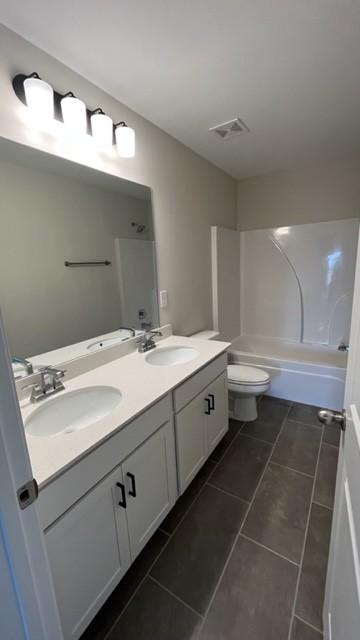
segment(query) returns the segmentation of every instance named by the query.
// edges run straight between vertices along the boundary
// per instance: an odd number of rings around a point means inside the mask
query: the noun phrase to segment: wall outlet
[[[168,291],[166,290],[161,290],[159,293],[160,304],[160,308],[162,309],[167,308],[168,304]]]

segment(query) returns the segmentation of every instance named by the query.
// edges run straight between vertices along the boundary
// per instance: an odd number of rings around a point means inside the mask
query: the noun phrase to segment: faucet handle
[[[67,369],[61,369],[48,365],[50,366],[45,366],[39,369],[39,373],[44,375],[48,374],[57,377],[55,378],[60,378],[64,377],[65,373],[67,373]]]

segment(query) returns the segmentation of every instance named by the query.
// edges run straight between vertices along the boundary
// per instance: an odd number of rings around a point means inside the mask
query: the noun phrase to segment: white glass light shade
[[[105,114],[101,113],[95,113],[91,115],[91,125],[92,135],[94,139],[95,143],[98,148],[103,150],[107,150],[111,149],[113,142],[113,122],[111,118]]]
[[[29,77],[24,80],[24,88],[27,107],[31,110],[32,115],[41,122],[48,121],[54,118],[54,92],[52,87],[47,82],[35,77]]]
[[[77,136],[86,134],[86,107],[84,102],[73,96],[66,96],[61,99],[61,107],[64,123],[68,131]]]
[[[127,158],[133,157],[135,154],[135,132],[132,128],[122,125],[118,125],[115,130],[115,134],[117,150],[118,154],[122,157]]]

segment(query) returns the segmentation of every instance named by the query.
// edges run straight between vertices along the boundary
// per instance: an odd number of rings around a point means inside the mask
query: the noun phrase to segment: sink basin
[[[86,428],[93,425],[97,421],[112,412],[115,407],[121,402],[122,396],[121,392],[114,387],[106,386],[94,386],[63,393],[47,402],[32,412],[25,422],[25,431],[32,436],[52,436],[58,434],[69,434]]]
[[[127,337],[123,337],[119,336],[120,337],[105,338],[92,343],[87,346],[87,350],[91,351],[95,351],[100,350],[103,348],[113,346],[120,343],[125,340],[127,339]]]
[[[148,364],[158,366],[171,366],[179,364],[183,364],[191,361],[197,357],[199,353],[196,349],[188,347],[157,347],[147,355],[145,358]]]

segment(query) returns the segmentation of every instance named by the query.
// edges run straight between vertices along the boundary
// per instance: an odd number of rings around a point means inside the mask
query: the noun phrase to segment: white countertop
[[[158,342],[157,348],[172,346],[194,347],[200,354],[192,361],[171,366],[152,366],[146,362],[145,355],[136,351],[69,380],[64,379],[65,391],[36,404],[30,403],[29,397],[19,402],[24,422],[35,409],[51,402],[64,393],[90,386],[104,385],[113,386],[122,392],[122,400],[113,412],[85,429],[67,434],[62,433],[44,437],[26,435],[33,474],[40,488],[63,472],[83,456],[121,428],[200,369],[227,349],[231,343],[172,336]]]

